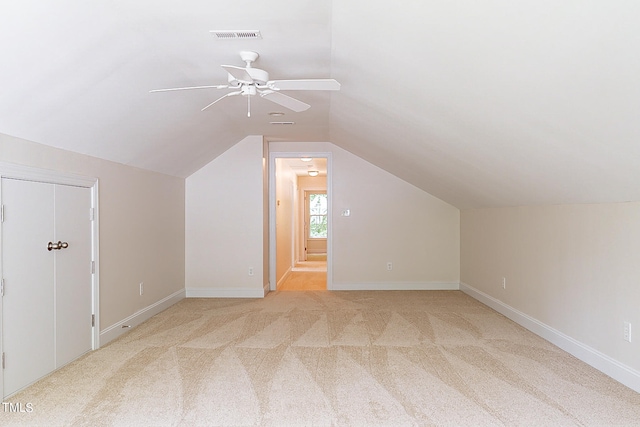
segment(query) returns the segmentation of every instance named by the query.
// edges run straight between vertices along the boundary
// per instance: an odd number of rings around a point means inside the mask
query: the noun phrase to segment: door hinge
[[[91,261],[91,274],[95,274],[95,261]]]
[[[95,208],[90,208],[90,218],[89,216],[90,221],[94,221],[95,219]]]
[[[91,326],[94,327],[95,327],[95,314],[92,314],[91,319]]]
[[[4,210],[5,206],[3,205],[1,205],[0,208],[0,222],[4,222]]]
[[[2,356],[2,369],[5,369],[5,354],[3,351]]]
[[[4,278],[3,278],[1,279],[0,280],[0,296],[4,296],[4,284],[5,286]]]

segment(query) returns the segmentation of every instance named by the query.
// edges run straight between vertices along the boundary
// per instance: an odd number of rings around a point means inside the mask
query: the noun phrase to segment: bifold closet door
[[[91,240],[91,190],[87,188],[56,185],[54,195],[55,203],[54,242],[62,241],[69,243],[67,248],[52,251],[55,258],[55,309],[56,335],[55,339],[56,353],[56,368],[63,366],[92,348],[92,334],[91,317],[92,313]]]
[[[86,188],[2,178],[2,202],[5,214],[2,229],[3,276],[5,280],[5,290],[2,302],[2,339],[5,356],[4,383],[4,396],[9,395],[73,360],[92,348],[91,314],[92,310],[91,241],[91,190]],[[56,250],[58,241],[66,243]]]
[[[47,243],[53,239],[54,221],[54,187],[50,184],[6,179],[2,179],[2,203],[4,207],[4,221],[2,225],[2,254],[4,286],[3,307],[3,351],[5,355],[4,384],[4,394],[8,395],[31,383],[55,369],[54,314],[54,289],[52,280],[54,272],[54,258],[47,248]]]

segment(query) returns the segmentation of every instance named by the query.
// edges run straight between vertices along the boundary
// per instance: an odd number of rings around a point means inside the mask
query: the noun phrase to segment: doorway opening
[[[271,153],[270,172],[270,290],[286,291],[293,290],[324,290],[331,289],[330,273],[331,269],[331,227],[330,209],[331,203],[330,180],[331,153]]]

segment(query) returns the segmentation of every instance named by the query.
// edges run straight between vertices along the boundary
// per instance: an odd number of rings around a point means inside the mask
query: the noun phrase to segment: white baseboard
[[[153,316],[163,311],[181,300],[185,298],[185,290],[182,289],[149,306],[142,309],[130,316],[113,325],[110,326],[101,331],[99,337],[99,346],[102,346],[115,339],[147,320]],[[122,325],[127,325],[132,328],[123,328]]]
[[[327,272],[327,268],[325,267],[294,267],[290,270],[293,272]]]
[[[534,333],[595,368],[635,391],[640,393],[640,372],[576,340],[524,313],[519,311],[497,299],[464,283],[460,283],[460,290]]]
[[[276,289],[288,278],[292,271],[292,269],[290,266],[279,281],[278,279],[276,286]]]
[[[386,291],[393,290],[459,290],[459,282],[412,282],[380,283],[333,283],[332,285],[331,290],[336,291],[358,290],[362,291],[371,290],[382,290]]]
[[[266,292],[264,288],[251,289],[241,288],[186,288],[186,297],[189,298],[264,298]]]

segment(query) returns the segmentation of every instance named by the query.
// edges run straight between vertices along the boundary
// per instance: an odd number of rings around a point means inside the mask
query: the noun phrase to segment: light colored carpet
[[[310,254],[308,252],[307,257],[307,261],[326,261],[327,259],[327,255],[326,253]]]
[[[327,290],[327,272],[309,271],[292,271],[285,280],[278,288],[279,291],[308,291]]]
[[[378,425],[401,426],[579,426],[640,425],[640,395],[618,383],[458,291],[324,292],[275,292],[260,300],[232,299],[188,299],[180,302],[98,351],[91,353],[7,400],[12,403],[31,404],[31,413],[0,413],[0,425],[81,426],[287,426],[303,425],[366,426]]]
[[[291,271],[327,271],[327,261],[298,261]]]

